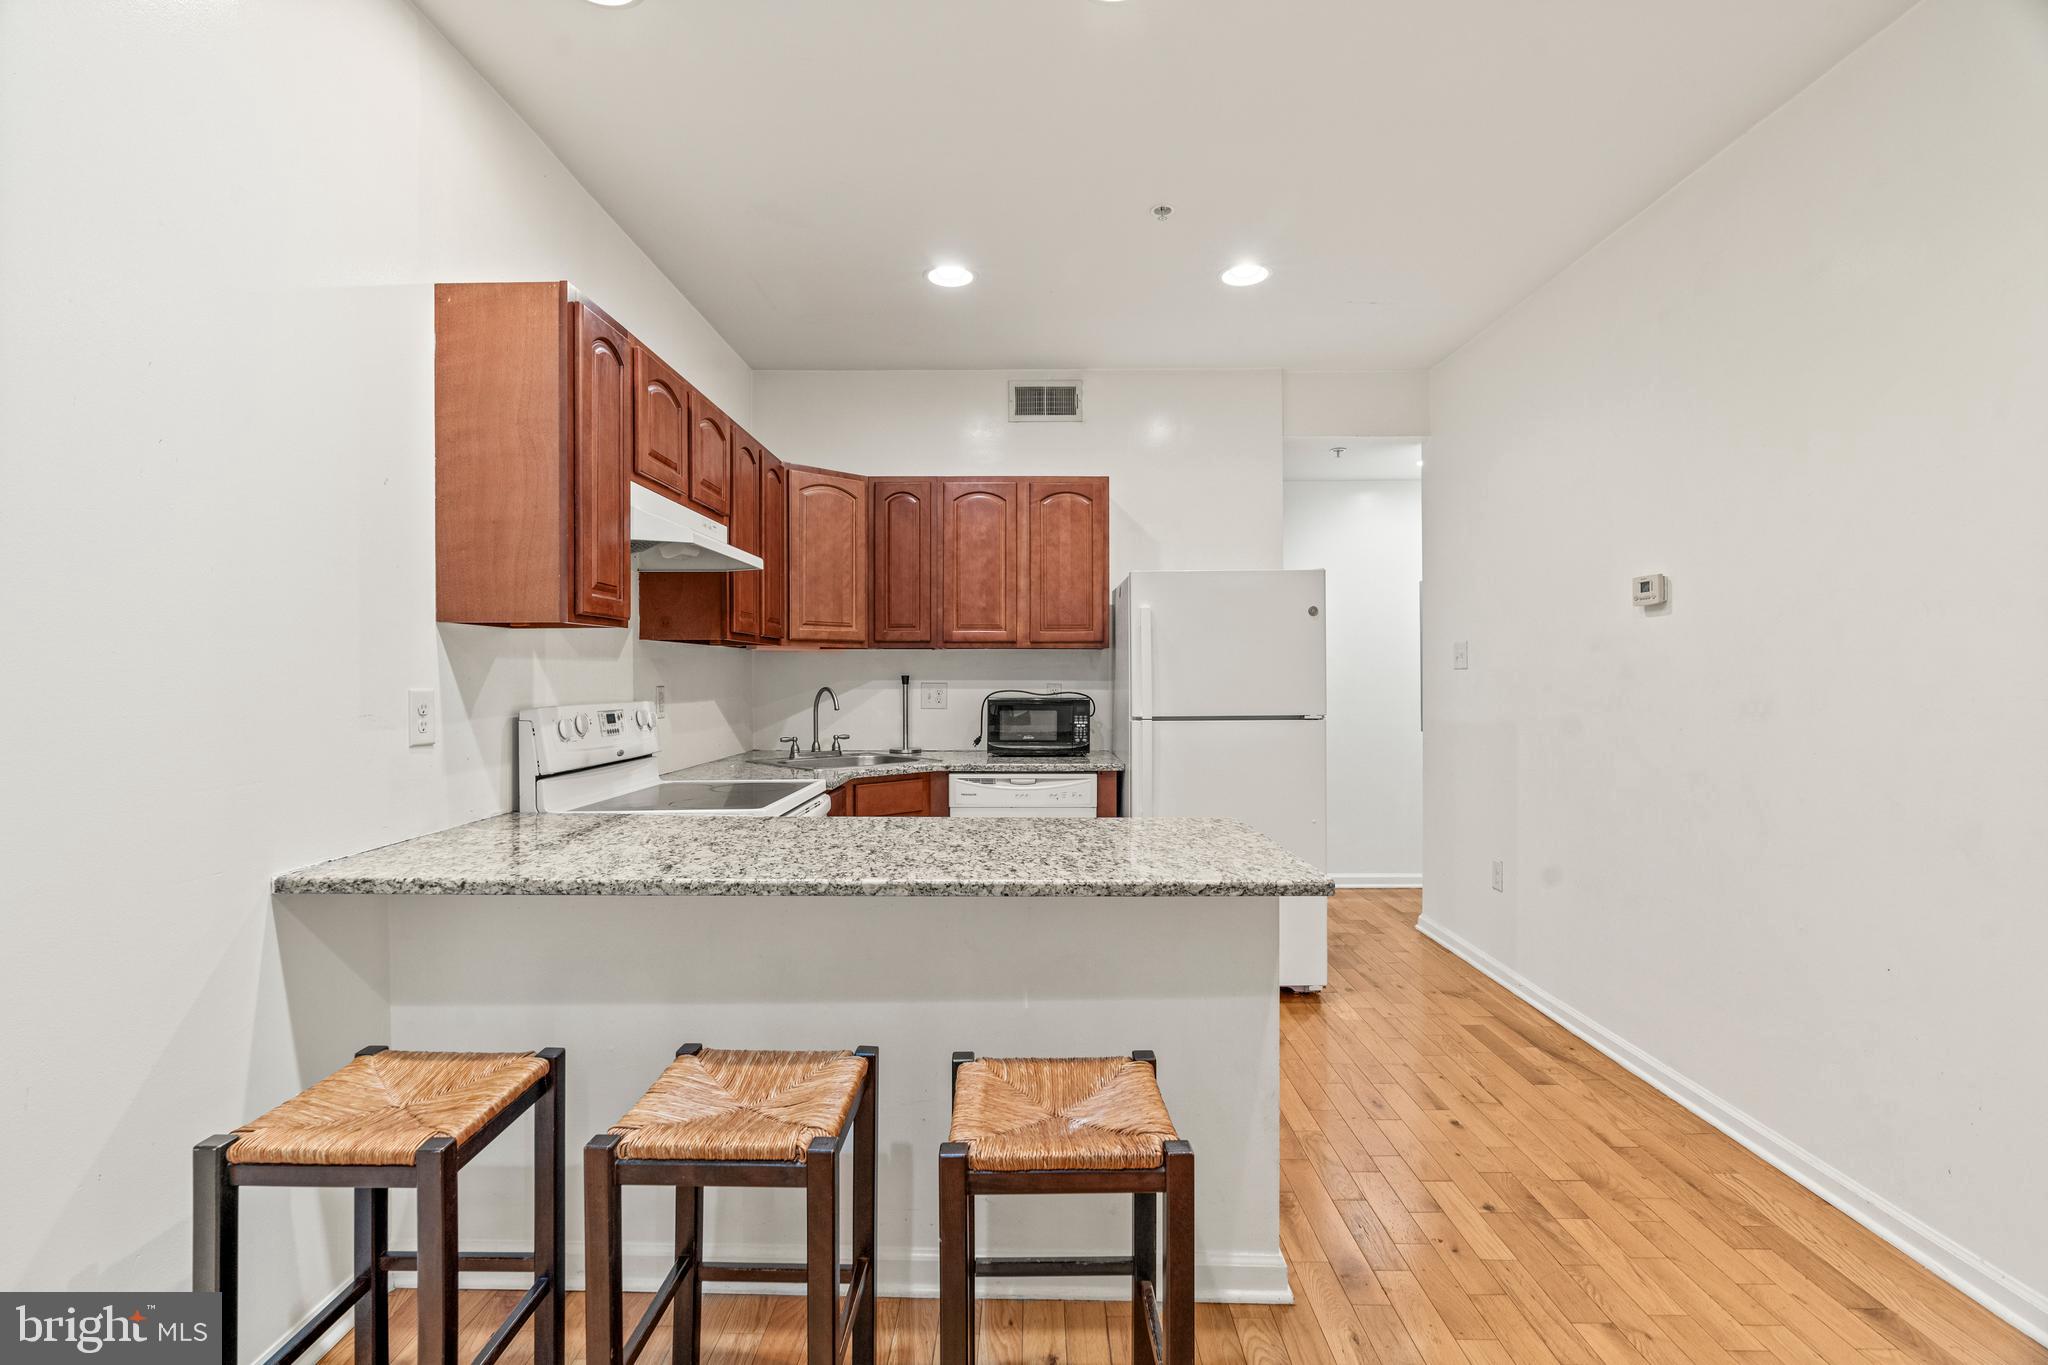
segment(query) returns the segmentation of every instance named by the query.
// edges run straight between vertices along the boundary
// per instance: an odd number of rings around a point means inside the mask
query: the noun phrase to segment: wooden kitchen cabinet
[[[616,322],[561,281],[534,283],[441,284],[435,287],[436,607],[438,621],[514,626],[625,625],[632,605],[628,494],[634,458],[634,400],[630,337]]]
[[[690,394],[690,422],[688,482],[684,497],[701,511],[721,521],[729,520],[732,471],[732,422],[718,407],[693,388]]]
[[[759,556],[762,546],[762,453],[758,442],[737,427],[731,429],[731,458],[729,542],[736,548]],[[762,634],[763,571],[728,575],[728,602],[730,635],[742,639],[759,639]]]
[[[1028,479],[1022,483],[1020,545],[1022,563],[1022,644],[1029,647],[1105,648],[1109,642],[1109,511],[1107,478]]]
[[[828,813],[833,816],[943,816],[949,813],[948,775],[942,772],[926,774],[905,774],[850,780],[832,791]]]
[[[939,568],[938,642],[942,645],[980,647],[1015,645],[1020,641],[1020,483],[1012,479],[948,479],[941,482],[938,502]]]
[[[761,453],[762,522],[761,555],[764,561],[762,580],[761,638],[766,642],[781,642],[786,636],[788,589],[788,516],[787,471],[782,461],[764,449]]]
[[[690,405],[694,390],[675,371],[652,352],[637,343],[631,348],[634,397],[632,474],[635,480],[678,500],[689,502],[689,445],[691,430]],[[695,510],[709,511],[699,505]]]
[[[869,642],[869,525],[866,478],[790,464],[786,468],[788,507],[788,588],[786,636],[787,641],[860,646]]]
[[[936,553],[937,549],[936,482],[930,479],[870,478],[872,580],[870,608],[872,642],[878,646],[929,646],[934,643],[937,590]]]

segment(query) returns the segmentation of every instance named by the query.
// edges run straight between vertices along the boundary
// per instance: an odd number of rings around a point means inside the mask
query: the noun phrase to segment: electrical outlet
[[[1469,641],[1456,641],[1453,646],[1453,668],[1457,670],[1464,670],[1469,669]]]
[[[657,719],[665,718],[667,701],[665,684],[657,684],[655,690],[655,715]]]
[[[1056,681],[1045,684],[1044,690],[1048,693],[1054,693],[1061,692],[1066,690],[1065,684]]]
[[[946,709],[948,688],[944,682],[928,682],[920,685],[920,709]]]
[[[428,747],[437,743],[439,727],[437,699],[435,689],[410,689],[407,694],[406,718],[409,747]]]
[[[1496,892],[1504,892],[1505,886],[1504,860],[1494,858],[1492,862],[1491,879],[1492,889]]]

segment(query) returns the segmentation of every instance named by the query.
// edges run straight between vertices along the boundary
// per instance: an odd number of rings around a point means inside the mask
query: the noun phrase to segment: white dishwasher
[[[1090,773],[952,774],[949,780],[950,814],[955,817],[1011,817],[1095,818],[1097,775]]]

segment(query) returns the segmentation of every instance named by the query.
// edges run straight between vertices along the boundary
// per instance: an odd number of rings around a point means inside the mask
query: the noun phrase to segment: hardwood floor
[[[1200,1305],[1197,1358],[1210,1365],[2048,1365],[2048,1353],[1413,930],[1418,892],[1343,892],[1331,902],[1331,987],[1320,997],[1287,998],[1282,1009],[1282,1235],[1297,1298],[1293,1307]],[[984,1301],[979,1359],[986,1365],[1129,1365],[1127,1308],[1124,1304]],[[800,1299],[708,1296],[704,1365],[804,1365]],[[878,1365],[935,1365],[936,1304],[929,1300],[883,1300],[879,1312]],[[464,1350],[474,1353],[514,1297],[508,1293],[465,1293]],[[413,1360],[410,1295],[394,1304],[394,1361]],[[581,1360],[581,1295],[569,1301],[571,1358]],[[641,1361],[668,1365],[668,1339],[657,1331]],[[504,1360],[530,1365],[529,1333],[522,1333]],[[347,1341],[324,1364],[347,1365]]]

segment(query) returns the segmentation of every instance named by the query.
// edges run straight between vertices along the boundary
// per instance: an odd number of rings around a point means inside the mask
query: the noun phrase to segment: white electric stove
[[[664,780],[658,771],[659,728],[650,703],[620,703],[534,708],[520,712],[517,723],[517,809],[540,813],[670,815],[730,817],[822,817],[830,811],[824,782],[800,779]]]

